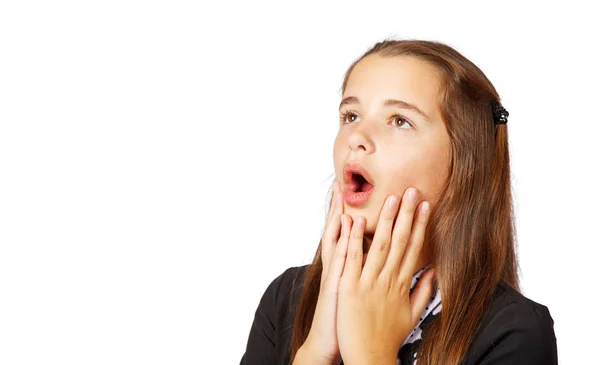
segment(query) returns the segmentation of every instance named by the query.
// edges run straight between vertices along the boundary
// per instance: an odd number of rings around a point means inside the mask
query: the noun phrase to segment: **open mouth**
[[[350,183],[349,185],[350,189],[354,192],[366,192],[370,190],[374,187],[362,174],[355,172],[354,171],[351,175]]]
[[[356,207],[360,207],[367,203],[370,196],[374,190],[374,184],[366,169],[363,168],[359,163],[353,162],[345,163],[343,175],[345,184],[344,195],[344,200],[346,204]]]

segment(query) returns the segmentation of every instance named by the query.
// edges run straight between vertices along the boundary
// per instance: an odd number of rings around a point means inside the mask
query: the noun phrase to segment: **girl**
[[[519,291],[512,205],[507,127],[508,112],[502,107],[496,90],[479,68],[451,47],[437,42],[409,40],[387,40],[376,44],[350,66],[343,81],[339,131],[334,143],[335,178],[327,223],[312,264],[288,269],[268,286],[258,306],[241,365],[296,365],[443,364],[447,365],[538,364],[557,364],[557,354],[553,320],[547,308],[523,296]]]

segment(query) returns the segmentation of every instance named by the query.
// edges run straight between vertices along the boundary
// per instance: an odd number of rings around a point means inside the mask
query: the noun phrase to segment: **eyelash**
[[[349,124],[347,123],[346,122],[346,118],[350,115],[357,115],[355,112],[351,111],[344,111],[340,117],[340,123],[343,124]],[[410,125],[411,128],[414,128],[413,124],[404,117],[398,114],[396,114],[391,117],[395,118],[399,118],[402,121]]]

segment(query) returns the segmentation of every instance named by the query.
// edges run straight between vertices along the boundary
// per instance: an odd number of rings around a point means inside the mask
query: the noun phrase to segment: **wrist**
[[[330,359],[326,357],[318,355],[313,351],[311,350],[310,346],[305,343],[298,350],[295,356],[293,361],[293,365],[339,365],[341,362],[341,358],[338,357],[338,360],[334,359]]]
[[[360,356],[360,359],[351,359],[353,358],[344,359],[344,365],[397,365],[397,355],[390,356],[386,355],[377,355],[371,354],[369,357]]]

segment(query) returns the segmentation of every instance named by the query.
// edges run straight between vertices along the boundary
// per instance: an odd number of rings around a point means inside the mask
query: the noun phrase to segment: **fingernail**
[[[362,229],[364,227],[365,223],[365,218],[361,216],[362,217],[358,217],[357,222],[358,227]]]
[[[397,203],[398,203],[398,197],[394,195],[390,196],[389,196],[387,200],[387,206],[389,209],[393,209],[395,208]]]
[[[425,201],[425,202],[422,203],[421,210],[422,213],[428,213],[429,211],[429,203]]]
[[[409,200],[411,201],[415,201],[416,199],[416,190],[413,188],[409,188],[408,195]]]

